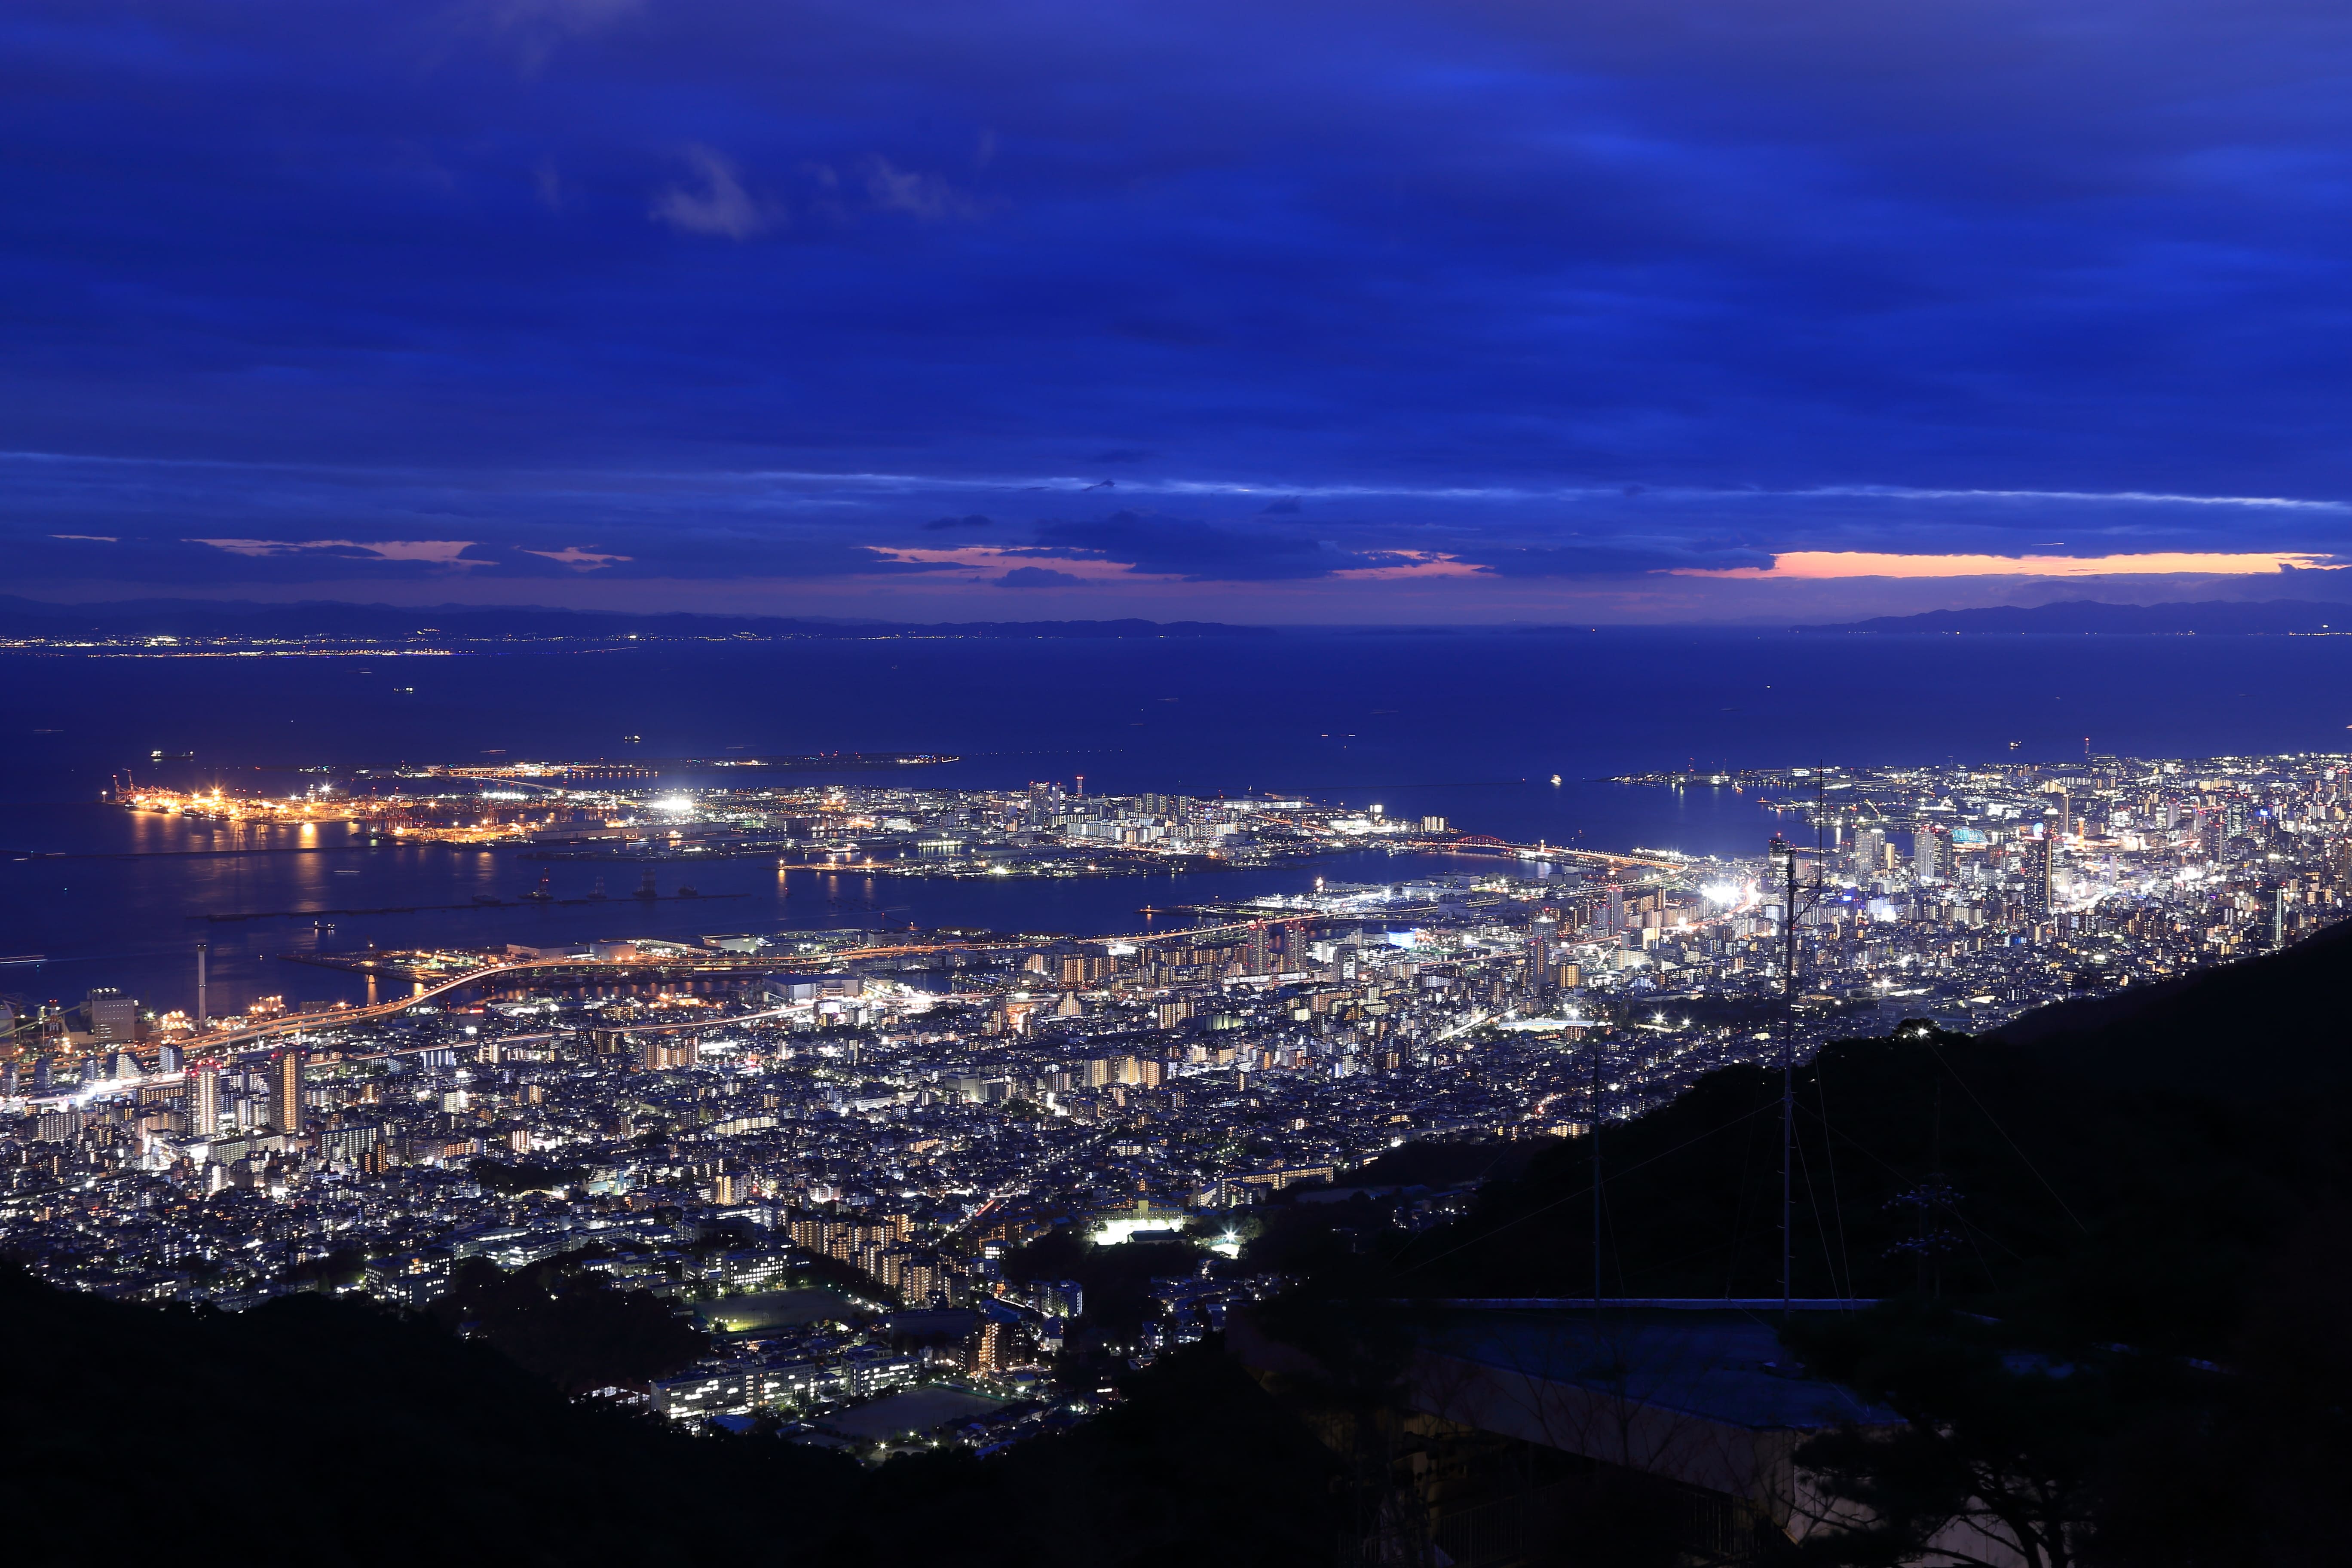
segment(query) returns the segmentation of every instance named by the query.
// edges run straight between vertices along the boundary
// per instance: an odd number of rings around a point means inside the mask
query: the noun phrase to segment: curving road
[[[193,1051],[226,1048],[306,1027],[336,1026],[389,1017],[457,989],[492,979],[540,970],[604,970],[617,973],[633,970],[691,968],[698,972],[771,971],[779,966],[774,957],[731,959],[699,954],[691,958],[601,960],[573,958],[529,960],[488,965],[458,974],[397,999],[377,1005],[280,1017],[193,1037],[184,1048]],[[919,951],[898,948],[857,951],[839,956],[864,956],[877,952]]]
[[[184,1047],[191,1052],[211,1052],[233,1048],[304,1028],[343,1026],[390,1017],[459,988],[502,977],[545,970],[606,971],[616,974],[634,970],[690,968],[698,972],[772,971],[789,963],[780,955],[728,956],[699,954],[688,957],[595,960],[580,958],[534,959],[491,964],[458,974],[393,1001],[324,1013],[293,1015],[194,1037]],[[825,956],[828,962],[934,952],[1024,948],[1034,943],[961,942],[928,944],[903,944],[845,950]],[[1287,916],[1138,935],[1085,938],[1084,942],[1166,942],[1176,936],[1202,936],[1312,917]]]

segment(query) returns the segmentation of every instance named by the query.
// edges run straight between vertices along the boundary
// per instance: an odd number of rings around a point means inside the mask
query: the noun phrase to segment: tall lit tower
[[[2029,909],[2038,915],[2048,915],[2054,907],[2055,837],[2047,836],[2025,842],[2026,901]]]
[[[1942,847],[1933,825],[1922,822],[1915,828],[1913,845],[1913,868],[1915,879],[1922,884],[1937,880],[1942,872]]]
[[[1539,913],[1530,921],[1528,945],[1528,977],[1530,993],[1539,993],[1549,988],[1551,976],[1552,951],[1559,929],[1558,920],[1548,910]]]
[[[270,1087],[270,1122],[275,1131],[284,1133],[294,1133],[301,1131],[301,1058],[299,1047],[289,1047],[272,1062]]]
[[[198,1033],[204,1033],[208,1027],[207,970],[208,942],[200,939],[196,943],[196,993],[195,1028]]]
[[[187,1079],[186,1102],[190,1131],[196,1136],[208,1138],[217,1130],[219,1119],[218,1068],[212,1062],[199,1062],[190,1068]]]
[[[1776,832],[1766,848],[1766,887],[1779,893],[1781,1008],[1782,1142],[1781,1154],[1780,1279],[1784,1317],[1793,1298],[1793,1241],[1792,1174],[1795,1160],[1793,1069],[1795,1047],[1797,974],[1801,953],[1798,929],[1801,910],[1797,849]],[[1817,863],[1813,897],[1820,897]]]
[[[1877,827],[1858,827],[1853,837],[1853,863],[1857,875],[1865,878],[1884,870],[1885,831]]]

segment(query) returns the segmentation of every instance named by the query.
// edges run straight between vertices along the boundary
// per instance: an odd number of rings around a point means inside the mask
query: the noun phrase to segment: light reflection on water
[[[291,766],[531,756],[560,759],[906,751],[958,752],[953,764],[844,780],[1003,788],[1086,773],[1091,793],[1293,791],[1525,841],[1753,854],[1776,826],[1748,795],[1627,788],[1592,781],[1610,773],[1678,767],[2080,757],[2084,747],[2148,757],[2345,747],[2352,638],[1839,637],[1748,630],[1552,630],[1295,633],[1225,639],[907,639],[887,643],[658,644],[592,657],[523,647],[375,668],[364,660],[144,661],[0,655],[0,732],[13,746],[0,803],[0,848],[100,852],[302,844],[290,829],[136,816],[91,804],[115,770],[165,768],[284,791],[309,782]],[[1406,869],[1388,861],[1191,877],[1066,881],[782,877],[763,859],[696,865],[701,901],[635,904],[636,866],[606,867],[608,904],[207,923],[204,911],[467,904],[478,893],[515,900],[547,874],[557,900],[588,893],[596,868],[451,847],[354,847],[350,828],[331,824],[309,839],[324,853],[0,862],[0,956],[47,953],[47,965],[0,967],[0,994],[76,1002],[94,984],[116,984],[165,1008],[193,1002],[193,942],[214,942],[216,1011],[259,994],[360,999],[360,979],[268,959],[267,953],[441,943],[472,945],[890,923],[1099,932],[1139,929],[1141,908],[1303,889],[1314,878]],[[192,764],[152,764],[150,752],[196,752]]]

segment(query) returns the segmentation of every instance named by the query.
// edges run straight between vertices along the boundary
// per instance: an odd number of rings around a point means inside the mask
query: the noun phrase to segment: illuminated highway
[[[383,1019],[464,987],[514,975],[556,971],[588,972],[588,977],[565,984],[587,984],[596,977],[648,970],[698,973],[772,973],[792,961],[780,955],[696,955],[621,959],[541,958],[486,965],[430,984],[406,996],[380,1004],[261,1020],[190,1038],[184,1045],[190,1052],[205,1053],[238,1048],[283,1034]],[[938,952],[1017,949],[1036,945],[1017,942],[956,942],[927,944],[898,944],[844,950],[824,956],[828,963]],[[1317,918],[1295,915],[1139,935],[1087,938],[1087,942],[1164,942],[1179,938],[1193,939]],[[734,1017],[711,1022],[732,1023],[749,1020]]]
[[[1623,867],[1681,872],[1688,868],[1685,864],[1670,860],[1539,844],[1518,844],[1488,836],[1475,835],[1455,838],[1412,840],[1412,847],[1422,852],[1573,861],[1613,870]]]

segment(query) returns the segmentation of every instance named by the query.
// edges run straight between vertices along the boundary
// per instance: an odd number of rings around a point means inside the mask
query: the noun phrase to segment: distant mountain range
[[[1160,623],[1139,619],[929,624],[675,613],[648,615],[523,606],[444,605],[415,607],[312,601],[288,604],[163,599],[63,605],[0,595],[0,635],[64,637],[330,637],[404,639],[422,635],[467,639],[514,637],[722,637],[735,635],[843,638],[902,636],[1026,638],[1187,637],[1271,635],[1269,628],[1191,621]]]
[[[2244,635],[2352,631],[2352,605],[2294,600],[2258,602],[2202,602],[2138,605],[2069,600],[2030,607],[2010,606],[1935,611],[1913,616],[1879,617],[1851,623],[1793,627],[1798,632],[1936,634],[2099,633],[2110,634]]]

